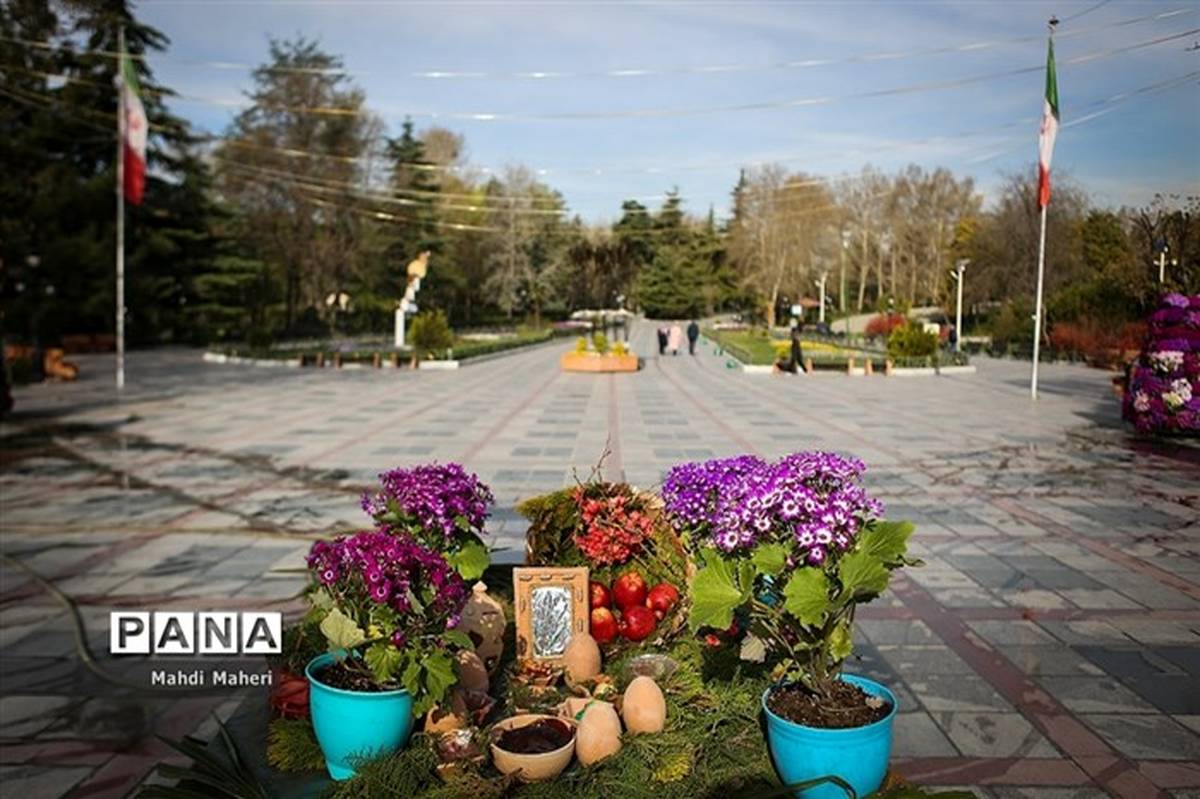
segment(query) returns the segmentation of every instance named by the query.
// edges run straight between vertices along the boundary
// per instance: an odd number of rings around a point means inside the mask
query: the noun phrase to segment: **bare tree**
[[[820,181],[801,174],[789,175],[781,166],[773,165],[746,173],[739,195],[740,212],[731,227],[729,244],[733,261],[741,276],[742,284],[760,298],[768,326],[774,326],[779,299],[784,290],[802,290],[812,273],[812,254],[827,250],[832,242],[831,233],[837,211],[828,188]]]

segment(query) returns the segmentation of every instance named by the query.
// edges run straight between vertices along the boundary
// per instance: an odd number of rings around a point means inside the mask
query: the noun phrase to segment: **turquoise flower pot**
[[[839,777],[851,785],[859,797],[867,796],[881,787],[887,771],[893,735],[893,722],[897,708],[895,696],[883,685],[859,676],[841,675],[843,681],[856,685],[870,695],[880,697],[891,703],[891,710],[885,718],[866,726],[846,729],[825,729],[809,727],[786,720],[773,713],[766,704],[771,688],[762,695],[762,704],[766,719],[768,745],[777,773],[784,784],[789,785],[830,775]],[[828,783],[796,792],[797,799],[847,799],[846,791],[836,785]]]
[[[323,684],[313,676],[334,661],[335,653],[326,653],[315,658],[306,666],[305,673],[310,685],[310,713],[316,737],[325,758],[328,772],[334,780],[346,780],[354,775],[353,761],[399,750],[407,744],[414,724],[412,696],[404,689],[379,692],[364,692],[348,691]]]

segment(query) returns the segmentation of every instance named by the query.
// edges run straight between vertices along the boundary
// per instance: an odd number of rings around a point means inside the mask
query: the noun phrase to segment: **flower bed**
[[[1131,366],[1123,403],[1123,416],[1141,433],[1194,435],[1200,432],[1200,295],[1188,297],[1180,294],[1168,294],[1148,320],[1149,331],[1138,360]]]

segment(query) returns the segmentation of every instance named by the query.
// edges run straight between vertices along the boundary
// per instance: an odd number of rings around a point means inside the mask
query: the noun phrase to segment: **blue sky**
[[[739,167],[778,161],[795,170],[835,178],[870,164],[891,171],[910,162],[972,175],[986,197],[1005,174],[1033,164],[1044,77],[1040,69],[942,89],[873,97],[853,95],[1036,67],[1045,61],[1044,23],[1052,13],[1063,19],[1056,45],[1062,123],[1053,168],[1071,173],[1100,205],[1143,204],[1156,192],[1200,193],[1200,78],[1121,101],[1103,103],[1126,92],[1200,70],[1200,50],[1188,51],[1200,34],[1116,54],[1106,52],[1200,28],[1200,3],[1190,0],[1167,2],[897,2],[505,2],[389,2],[385,0],[141,0],[138,15],[171,37],[171,48],[151,61],[159,80],[186,96],[238,101],[250,80],[244,68],[216,68],[211,62],[254,64],[265,59],[268,37],[311,36],[339,55],[393,133],[410,112],[419,128],[437,123],[465,135],[471,164],[498,169],[513,163],[547,170],[544,176],[588,222],[612,220],[627,196],[649,201],[676,186],[693,213],[725,212]],[[205,131],[222,132],[235,111],[227,106],[177,99],[172,108]],[[826,98],[818,104],[647,117],[618,114],[649,109],[713,109]],[[413,74],[430,71],[480,73],[484,76],[434,79]],[[1184,13],[1122,26],[1118,22],[1179,9]],[[453,114],[511,114],[517,119],[460,119]],[[513,77],[528,72],[574,73],[569,77]],[[659,74],[615,76],[597,73],[646,69]],[[1071,121],[1100,110],[1107,113],[1072,126]],[[598,112],[600,116],[529,119]]]

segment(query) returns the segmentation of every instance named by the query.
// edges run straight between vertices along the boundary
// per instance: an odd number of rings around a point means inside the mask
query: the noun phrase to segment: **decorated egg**
[[[464,606],[458,628],[467,634],[475,645],[475,653],[484,663],[490,672],[498,666],[503,650],[503,640],[507,622],[502,605],[487,594],[487,585],[478,581],[473,588],[472,595]]]
[[[589,766],[617,753],[621,747],[621,725],[619,716],[611,704],[597,701],[589,705],[585,710],[577,728],[576,741],[576,755],[582,765]]]
[[[631,734],[661,732],[664,726],[667,710],[664,696],[660,688],[650,677],[638,676],[628,686],[623,696],[622,711],[625,726]]]
[[[585,631],[574,635],[563,653],[563,665],[569,682],[576,683],[595,679],[601,672],[601,654],[596,640]]]
[[[483,662],[478,655],[470,651],[463,650],[456,654],[459,678],[459,685],[468,691],[486,693],[489,688],[490,682],[487,670]]]

